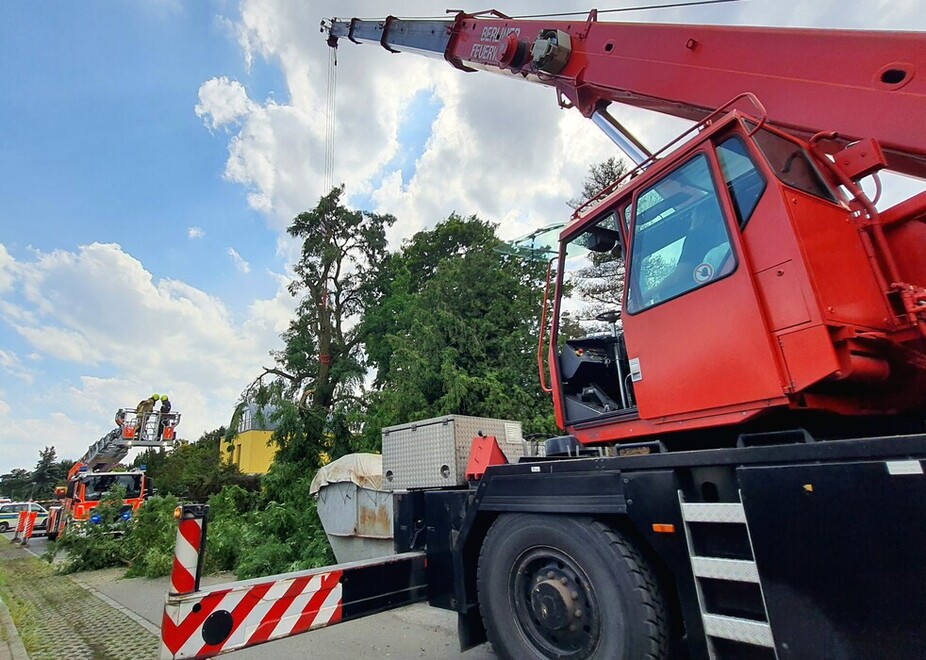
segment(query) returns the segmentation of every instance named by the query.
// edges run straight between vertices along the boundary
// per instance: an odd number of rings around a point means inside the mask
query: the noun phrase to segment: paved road
[[[460,654],[457,638],[456,614],[419,604],[274,642],[270,644],[232,653],[227,656],[236,660],[267,660],[268,654],[278,658],[409,658],[430,658],[444,660],[490,660],[496,657],[487,644]],[[120,579],[122,571],[117,568],[77,574],[76,578],[134,613],[154,626],[160,626],[163,602],[169,579]],[[34,553],[43,554],[48,542],[37,536],[30,544]],[[204,577],[203,586],[229,581],[227,577]]]

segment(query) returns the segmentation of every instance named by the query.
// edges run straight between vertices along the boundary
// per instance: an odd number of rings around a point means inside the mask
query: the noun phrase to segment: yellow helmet
[[[163,401],[167,401],[168,399],[168,395],[164,394],[165,395],[161,395],[160,400]]]
[[[154,394],[152,394],[151,399],[153,400],[157,400],[160,398],[158,394],[156,393]]]

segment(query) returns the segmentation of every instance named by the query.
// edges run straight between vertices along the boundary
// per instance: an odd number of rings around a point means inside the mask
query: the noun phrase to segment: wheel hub
[[[594,593],[586,576],[572,558],[552,548],[538,547],[522,555],[512,576],[512,591],[517,595],[514,603],[519,625],[532,644],[548,657],[571,658],[584,658],[593,653],[600,637],[600,625]]]
[[[554,630],[561,630],[568,627],[575,619],[576,602],[565,584],[559,580],[547,579],[536,584],[531,593],[531,605],[535,616],[545,626]]]

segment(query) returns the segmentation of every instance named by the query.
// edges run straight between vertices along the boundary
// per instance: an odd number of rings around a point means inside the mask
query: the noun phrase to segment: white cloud
[[[246,274],[250,272],[250,264],[240,256],[240,255],[234,248],[228,247],[226,252],[239,272]]]
[[[187,232],[188,238],[192,240],[199,239],[205,236],[206,231],[205,233],[204,229],[198,226],[189,226]]]
[[[9,374],[18,379],[27,383],[33,383],[36,373],[34,370],[24,366],[16,353],[11,351],[0,349],[0,368]]]
[[[35,252],[32,258],[14,263],[23,285],[21,297],[3,299],[3,318],[29,346],[29,360],[40,356],[43,370],[60,374],[53,382],[46,377],[29,380],[33,371],[11,349],[0,350],[0,371],[11,372],[23,385],[0,394],[3,403],[15,410],[0,427],[0,471],[18,466],[31,467],[43,445],[57,445],[59,455],[75,458],[110,428],[116,408],[130,406],[155,391],[169,393],[177,410],[182,411],[181,436],[194,439],[204,432],[227,423],[238,395],[268,359],[268,352],[280,346],[279,334],[291,317],[295,302],[285,290],[287,279],[277,275],[279,289],[271,299],[253,301],[239,320],[219,299],[185,283],[170,279],[157,279],[118,245],[93,243],[71,251]]]
[[[199,90],[199,102],[195,107],[196,115],[202,118],[207,127],[213,130],[234,123],[253,109],[254,105],[250,100],[244,87],[241,83],[223,76],[211,79],[202,84]]]
[[[0,242],[0,294],[10,290],[13,285],[15,274],[15,261],[4,245]]]

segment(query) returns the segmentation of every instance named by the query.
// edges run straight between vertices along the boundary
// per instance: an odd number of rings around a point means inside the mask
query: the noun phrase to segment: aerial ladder
[[[199,589],[207,509],[195,505],[181,509],[177,553],[162,628],[162,658],[208,657],[418,601],[457,612],[461,648],[488,641],[505,658],[778,658],[923,657],[926,653],[926,527],[915,522],[926,518],[926,191],[881,210],[860,185],[885,170],[926,181],[926,38],[922,33],[599,22],[596,11],[574,20],[518,18],[492,11],[440,20],[334,20],[322,22],[330,47],[348,41],[442,58],[463,72],[488,71],[551,87],[561,107],[576,109],[595,123],[634,161],[627,175],[578,209],[561,231],[549,271],[537,357],[542,386],[550,395],[562,435],[547,440],[544,454],[509,464],[493,437],[474,437],[464,479],[445,487],[415,486],[394,493],[394,557]],[[694,125],[670,144],[652,153],[610,111],[620,103],[687,119]],[[624,275],[611,307],[601,311],[575,296],[573,254],[593,265],[621,259]],[[424,441],[396,447],[384,435],[384,453],[399,452],[398,464],[414,466],[437,450]],[[578,310],[596,317],[577,337],[562,316]]]
[[[104,472],[115,466],[126,457],[132,448],[166,448],[172,446],[175,440],[175,429],[180,424],[181,412],[160,413],[156,411],[143,414],[138,414],[135,408],[120,408],[115,415],[117,427],[92,444],[87,451],[75,464],[68,476],[70,478],[79,471]]]

